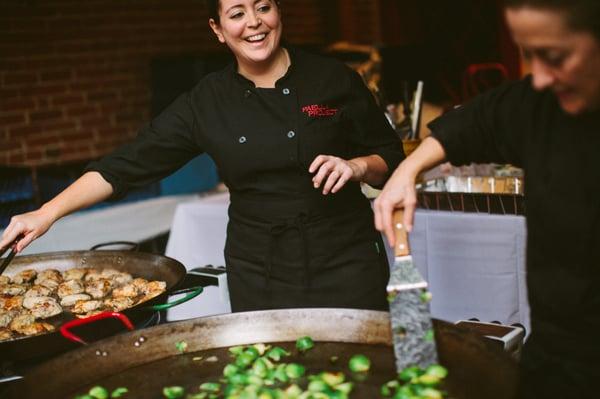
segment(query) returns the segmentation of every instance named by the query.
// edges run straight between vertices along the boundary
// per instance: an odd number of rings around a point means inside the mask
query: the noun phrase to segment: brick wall
[[[134,136],[138,128],[150,117],[150,64],[152,59],[164,56],[195,53],[217,49],[220,45],[209,31],[203,0],[1,0],[0,5],[0,165],[44,165],[91,159],[101,155]],[[284,3],[285,35],[294,44],[323,44],[326,40],[327,22],[323,16],[321,0],[293,0]]]

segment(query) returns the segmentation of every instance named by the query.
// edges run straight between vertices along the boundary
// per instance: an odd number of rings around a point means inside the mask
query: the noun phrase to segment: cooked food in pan
[[[4,275],[0,277],[0,341],[22,336],[34,335],[54,330],[54,325],[44,321],[64,312],[70,312],[81,319],[103,311],[121,311],[154,298],[166,291],[166,283],[162,281],[149,281],[142,278],[134,278],[130,274],[111,268],[100,269],[82,268],[74,268],[61,272],[54,269],[47,269],[39,272],[32,269],[24,270],[11,277]]]

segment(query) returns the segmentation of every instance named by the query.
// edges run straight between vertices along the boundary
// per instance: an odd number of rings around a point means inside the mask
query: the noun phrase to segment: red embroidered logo
[[[302,112],[306,113],[310,117],[333,116],[337,113],[338,109],[334,108],[329,108],[328,106],[320,105],[309,105],[302,107]]]

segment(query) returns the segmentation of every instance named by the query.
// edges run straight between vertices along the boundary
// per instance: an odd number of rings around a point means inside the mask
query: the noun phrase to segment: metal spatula
[[[428,284],[422,277],[415,266],[409,249],[407,232],[403,225],[403,210],[396,210],[394,214],[394,224],[396,243],[394,250],[395,256],[395,262],[391,269],[389,282],[387,288],[388,296],[390,300],[390,315],[397,371],[400,371],[409,366],[419,366],[424,368],[437,362],[437,353],[433,333],[433,327],[429,307],[430,294],[427,290]]]

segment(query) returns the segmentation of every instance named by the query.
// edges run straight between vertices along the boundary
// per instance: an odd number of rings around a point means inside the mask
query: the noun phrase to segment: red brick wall
[[[189,54],[218,48],[219,44],[209,31],[203,0],[3,0],[0,4],[0,165],[42,165],[90,159],[101,155],[134,136],[138,128],[149,118],[150,102],[150,63],[153,58],[170,55]],[[284,19],[286,36],[292,43],[325,44],[327,23],[321,11],[321,0],[291,0],[284,2]]]

